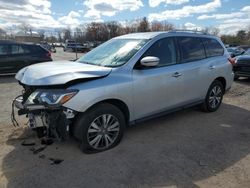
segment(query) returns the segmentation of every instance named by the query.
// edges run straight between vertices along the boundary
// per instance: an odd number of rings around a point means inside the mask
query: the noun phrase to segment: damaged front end
[[[77,113],[73,110],[65,107],[62,105],[68,101],[77,94],[78,90],[72,89],[41,89],[33,87],[24,86],[24,90],[23,94],[14,99],[13,104],[14,109],[14,105],[18,110],[18,115],[25,115],[29,120],[28,124],[30,128],[36,131],[39,138],[46,137],[50,138],[54,138],[58,140],[64,140],[68,138],[71,123],[76,114]],[[12,121],[14,125],[18,123],[15,120],[14,110],[12,110]]]

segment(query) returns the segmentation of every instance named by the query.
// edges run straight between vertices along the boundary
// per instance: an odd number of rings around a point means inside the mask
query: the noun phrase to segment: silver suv
[[[220,40],[214,36],[193,32],[169,31],[171,32],[154,32],[130,34],[114,38],[101,45],[88,53],[75,62],[64,61],[34,65],[24,68],[17,73],[16,78],[24,88],[24,93],[13,101],[18,110],[18,115],[26,114],[29,118],[29,126],[37,131],[39,137],[50,137],[60,140],[66,139],[70,133],[81,142],[81,149],[85,152],[97,152],[109,149],[117,145],[121,140],[126,126],[139,121],[199,104],[205,112],[213,112],[218,109],[222,101],[223,95],[231,86],[233,78],[232,66],[228,60],[229,54]]]

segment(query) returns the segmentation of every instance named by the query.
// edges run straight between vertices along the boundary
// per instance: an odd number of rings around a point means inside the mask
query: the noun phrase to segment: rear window
[[[224,49],[218,41],[214,39],[204,38],[202,40],[204,44],[207,57],[209,57],[220,56],[224,54]]]
[[[40,54],[43,53],[41,54],[48,53],[48,51],[39,45],[30,45],[32,46],[28,46],[32,49],[33,53],[38,53]]]
[[[182,63],[199,60],[206,58],[204,47],[200,38],[194,37],[178,37],[179,45],[181,53],[181,61]]]

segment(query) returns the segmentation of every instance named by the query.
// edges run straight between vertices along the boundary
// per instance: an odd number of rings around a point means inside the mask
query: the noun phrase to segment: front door
[[[168,37],[157,41],[149,48],[141,58],[148,56],[154,56],[160,58],[160,63],[155,67],[145,67],[139,66],[141,62],[138,62],[133,71],[133,87],[134,115],[135,119],[138,119],[166,110],[175,106],[181,101],[179,97],[182,92],[182,88],[179,86],[182,81],[181,75],[178,73],[181,71],[181,67],[177,63],[177,56],[175,42],[174,38]]]

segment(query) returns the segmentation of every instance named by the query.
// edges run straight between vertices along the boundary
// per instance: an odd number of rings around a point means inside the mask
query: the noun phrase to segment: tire
[[[122,139],[125,127],[125,118],[122,112],[115,106],[111,104],[107,103],[102,103],[93,107],[86,112],[80,115],[76,121],[73,133],[76,138],[81,142],[80,146],[81,150],[85,153],[95,153],[104,151],[112,148],[116,146]],[[104,120],[106,123],[105,125]]]
[[[224,91],[224,87],[220,81],[216,80],[210,85],[210,86],[206,95],[205,101],[203,103],[201,107],[203,111],[208,112],[215,112],[220,106],[223,99]]]

